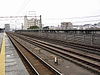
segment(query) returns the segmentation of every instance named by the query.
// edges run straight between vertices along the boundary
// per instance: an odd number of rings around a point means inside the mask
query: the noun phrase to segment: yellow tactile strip
[[[1,51],[0,56],[0,75],[5,75],[5,35],[4,35],[2,43]]]

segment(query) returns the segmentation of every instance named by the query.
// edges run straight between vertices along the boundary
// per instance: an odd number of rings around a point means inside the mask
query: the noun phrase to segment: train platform
[[[0,33],[0,50],[1,52],[1,47],[3,35],[3,33]]]
[[[0,75],[29,75],[24,65],[21,60],[14,47],[9,39],[5,33],[3,34],[4,33],[0,33],[0,49],[1,47],[0,54]]]

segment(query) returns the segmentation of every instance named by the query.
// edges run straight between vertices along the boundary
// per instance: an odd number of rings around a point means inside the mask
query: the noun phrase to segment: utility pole
[[[23,23],[21,23],[22,25],[22,31],[23,29]]]
[[[42,16],[40,14],[40,29],[42,29]]]

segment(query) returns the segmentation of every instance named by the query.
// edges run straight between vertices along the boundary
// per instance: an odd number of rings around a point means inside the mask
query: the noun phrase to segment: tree
[[[39,27],[37,26],[31,26],[27,29],[39,29]]]

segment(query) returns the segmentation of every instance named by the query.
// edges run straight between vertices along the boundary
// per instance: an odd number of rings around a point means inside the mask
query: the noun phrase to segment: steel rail
[[[35,54],[34,54],[36,58],[37,58],[44,64],[48,67],[50,68],[48,69],[51,69],[55,74],[53,75],[62,75],[60,72],[47,63]],[[24,46],[27,50],[27,47],[23,45],[23,48]],[[31,52],[33,55],[33,52],[32,51],[28,51]],[[10,36],[11,36],[11,35],[10,34]],[[14,39],[15,41],[15,38]],[[17,41],[18,41],[18,40],[17,39]],[[40,75],[40,74],[39,73],[39,75]]]
[[[26,37],[24,36],[24,37],[23,36],[21,37],[21,35],[19,37],[22,38],[22,37],[25,39],[26,38],[26,40],[28,40],[28,41],[34,41],[35,42],[36,41],[37,43],[45,44],[45,45],[52,46],[52,47],[58,48],[62,50],[67,51],[72,53],[74,53],[82,56],[81,56],[88,57],[89,59],[94,59],[94,60],[97,60],[100,61],[100,58],[93,57],[95,57],[81,53],[82,51],[75,51],[75,49],[67,48],[62,46],[64,46],[56,45],[56,44],[52,44],[44,41],[38,40],[37,39],[33,39],[34,38]],[[24,37],[25,37],[25,38]],[[99,57],[100,57],[100,56]]]
[[[18,45],[17,47],[16,45],[15,41],[16,42],[13,38],[10,38],[12,37],[8,35],[8,36],[13,44],[18,50],[28,63],[32,68],[34,72],[32,73],[36,73],[33,75],[40,75],[38,72],[29,61],[19,49]]]
[[[80,55],[78,55],[71,53],[67,53],[60,50],[58,49],[60,49],[64,50],[62,48],[54,47],[54,45],[52,45],[52,48],[50,45],[46,45],[46,43],[44,46],[42,42],[42,44],[37,41],[35,42],[34,40],[35,46],[37,43],[37,45],[50,49],[55,51],[61,54],[68,56],[73,59],[78,61],[79,64],[81,61],[82,65],[84,62],[85,66],[86,66],[91,69],[100,73],[100,63],[99,61],[97,65],[97,61],[93,62],[95,61],[85,58],[81,57],[83,56],[80,57]],[[30,39],[25,39],[31,42],[33,43],[32,39],[31,41],[30,40]],[[24,39],[26,38],[25,36]],[[90,57],[89,56],[89,58],[90,58]]]
[[[44,40],[49,40],[53,43],[55,43],[59,44],[59,42],[61,46],[61,44],[65,46],[65,45],[70,46],[74,48],[81,48],[83,52],[84,51],[87,51],[94,54],[94,53],[100,55],[100,47],[96,46],[93,46],[82,44],[70,42],[65,42],[60,40],[48,39],[44,38]],[[32,37],[32,35],[26,34],[21,34],[27,36]],[[36,37],[36,38],[40,38],[38,37]],[[53,41],[55,42],[52,42]],[[84,49],[86,50],[83,50]],[[34,37],[34,38],[35,38],[35,37]]]

